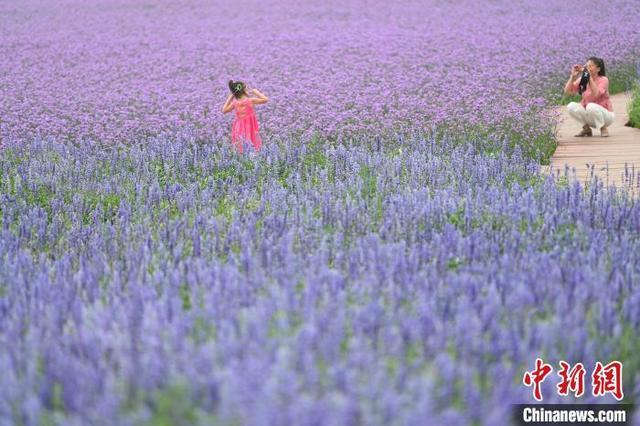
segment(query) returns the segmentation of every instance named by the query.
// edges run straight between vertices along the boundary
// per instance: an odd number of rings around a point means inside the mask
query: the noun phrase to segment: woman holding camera
[[[592,127],[599,129],[602,137],[609,137],[608,128],[614,120],[613,107],[609,97],[608,84],[603,59],[595,57],[590,57],[584,67],[576,64],[572,68],[570,77],[565,86],[564,93],[568,95],[579,93],[583,96],[581,102],[570,102],[567,107],[569,113],[582,127],[582,131],[574,136],[579,137],[592,136]]]

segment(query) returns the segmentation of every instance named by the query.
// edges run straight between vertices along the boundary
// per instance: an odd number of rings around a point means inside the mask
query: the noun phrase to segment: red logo
[[[622,363],[617,361],[613,361],[603,367],[600,362],[596,362],[596,366],[592,375],[592,392],[593,396],[600,396],[610,392],[617,400],[621,400],[623,398],[622,383]]]
[[[570,365],[564,361],[560,361],[561,370],[558,373],[562,380],[557,386],[559,396],[560,395],[567,396],[570,391],[574,393],[576,398],[584,395],[584,379],[586,371],[582,363],[577,363],[574,367],[570,369]]]
[[[622,400],[624,396],[622,386],[622,363],[618,361],[613,361],[604,366],[600,362],[596,362],[591,378],[593,396],[603,396],[608,393],[615,397],[618,401]],[[576,397],[581,397],[585,391],[585,383],[586,369],[582,363],[577,363],[573,367],[568,363],[564,361],[559,361],[560,369],[557,374],[561,380],[556,386],[558,395],[564,396],[568,396],[570,392]],[[534,370],[525,372],[523,378],[523,384],[529,387],[533,387],[533,396],[538,402],[543,400],[541,388],[541,384],[554,369],[551,365],[544,363],[542,359],[537,357]]]
[[[536,358],[536,367],[533,371],[524,373],[523,382],[526,386],[532,386],[533,384],[534,390],[533,389],[534,398],[538,401],[542,401],[541,384],[545,379],[552,371],[553,368],[548,364],[545,364],[540,358]]]

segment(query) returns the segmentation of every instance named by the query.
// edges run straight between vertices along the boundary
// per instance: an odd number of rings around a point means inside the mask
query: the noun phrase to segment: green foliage
[[[563,223],[558,225],[555,231],[559,234],[566,233],[570,235],[570,236],[574,236],[575,233],[577,229],[575,223],[571,222],[566,222],[568,223]]]
[[[212,323],[210,318],[199,315],[195,317],[193,326],[190,333],[195,342],[199,343],[212,340],[216,340],[218,336],[217,326],[213,323]]]
[[[464,260],[459,257],[456,256],[449,259],[447,265],[447,269],[451,271],[456,271],[464,264]]]
[[[228,220],[231,220],[233,211],[235,207],[235,203],[228,197],[223,196],[218,199],[216,204],[215,209],[216,214],[225,218]]]
[[[609,80],[609,93],[612,95],[630,90],[637,82],[638,77],[637,68],[637,64],[634,60],[624,64],[617,64],[611,68],[607,67],[607,76]]]
[[[436,140],[448,139],[457,146],[472,144],[477,151],[489,155],[505,151],[508,156],[512,154],[517,146],[520,150],[523,157],[529,158],[542,164],[548,164],[557,146],[554,133],[550,123],[526,123],[518,119],[509,120],[505,119],[498,127],[488,127],[484,125],[473,125],[465,124],[460,128],[452,132],[448,124],[444,124],[441,129],[435,131]],[[543,132],[539,131],[549,124],[549,128]],[[496,139],[496,135],[501,136]]]
[[[363,199],[368,200],[373,199],[376,194],[377,189],[376,174],[370,167],[365,165],[360,168],[359,174],[362,180],[362,184],[361,195]]]
[[[276,169],[277,179],[280,184],[283,188],[289,188],[289,184],[288,180],[294,169],[284,160],[279,160]]]
[[[451,224],[456,228],[461,231],[465,231],[465,208],[462,204],[453,212],[447,213],[447,222]]]
[[[177,201],[173,200],[161,199],[157,209],[160,211],[166,210],[168,214],[168,219],[171,220],[176,219],[182,215],[178,207]]]
[[[544,177],[538,174],[531,175],[527,173],[519,173],[515,171],[511,171],[506,175],[504,184],[511,189],[516,182],[521,188],[534,187],[539,187],[544,181]]]
[[[189,390],[186,384],[180,383],[174,383],[161,390],[155,391],[152,400],[152,416],[145,426],[184,426],[197,424],[199,419],[198,410],[194,402],[189,394]]]
[[[556,180],[556,185],[560,187],[561,188],[567,188],[569,185],[569,179],[567,176],[561,175],[563,176],[559,176]]]
[[[307,152],[303,156],[301,161],[304,168],[311,170],[315,168],[324,168],[327,164],[327,159],[325,153],[325,148],[322,143],[321,138],[317,137],[313,137],[307,145]]]
[[[54,411],[65,411],[64,403],[62,395],[62,386],[59,382],[55,382],[53,386],[52,397],[52,405]]]
[[[349,321],[345,326],[345,335],[341,342],[340,343],[340,354],[343,359],[347,357],[349,349],[349,345],[350,341],[354,335],[353,327]]]
[[[232,179],[236,175],[236,171],[235,168],[231,167],[226,167],[228,168],[219,168],[215,170],[214,171],[212,177],[213,181],[227,181]]]
[[[640,82],[636,82],[632,92],[632,99],[631,103],[627,107],[628,111],[629,119],[631,126],[636,128],[640,128]]]
[[[298,312],[289,312],[279,308],[273,315],[269,322],[268,333],[269,338],[285,338],[294,335],[296,331],[303,324],[303,318]],[[289,327],[283,328],[279,325],[282,320],[287,320]]]
[[[623,324],[621,336],[615,339],[615,352],[609,360],[604,360],[603,365],[612,360],[620,361],[623,365],[623,372],[622,376],[623,382],[623,389],[627,390],[623,399],[623,403],[633,403],[633,392],[629,391],[635,387],[634,379],[640,371],[640,336],[634,327],[623,321]]]
[[[51,221],[52,209],[52,201],[55,197],[53,190],[46,185],[42,184],[37,184],[34,189],[30,188],[27,184],[23,186],[23,195],[28,205],[40,207],[46,211],[50,222]]]
[[[168,182],[167,169],[166,169],[164,161],[155,159],[150,161],[149,165],[151,169],[157,176],[159,185],[163,188]]]
[[[83,200],[85,204],[85,207],[82,212],[82,221],[84,225],[90,224],[93,220],[93,212],[100,204],[104,213],[103,220],[106,222],[114,222],[121,200],[121,196],[114,193],[109,193],[103,194],[91,191],[83,193]]]
[[[570,95],[562,94],[559,98],[559,99],[556,103],[559,105],[567,105],[572,102],[580,102],[581,100],[581,95],[576,94],[572,95]]]
[[[519,232],[524,233],[530,231],[534,233],[538,232],[544,224],[544,220],[542,217],[538,217],[532,222],[524,219],[520,221],[519,226]]]
[[[190,289],[189,285],[185,282],[180,287],[180,295],[182,302],[182,308],[185,310],[190,310],[192,306]]]
[[[62,386],[59,382],[55,382],[52,387],[50,405],[51,403],[51,408],[45,408],[40,414],[38,424],[41,426],[53,426],[59,424],[59,416],[63,414],[65,411],[64,403],[62,395]],[[16,409],[12,417],[15,419],[22,419],[22,415]],[[16,424],[23,424],[21,421]]]
[[[113,213],[117,212],[120,205],[121,200],[121,196],[117,194],[113,193],[108,193],[101,197],[102,206],[105,212]]]

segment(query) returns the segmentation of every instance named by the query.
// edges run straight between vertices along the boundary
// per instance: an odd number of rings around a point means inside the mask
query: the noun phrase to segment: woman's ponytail
[[[229,87],[234,97],[239,98],[244,92],[246,95],[245,90],[245,84],[239,81],[234,82],[233,80],[229,80]]]

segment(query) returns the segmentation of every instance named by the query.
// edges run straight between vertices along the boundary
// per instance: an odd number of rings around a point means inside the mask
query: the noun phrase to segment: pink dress
[[[243,153],[243,141],[250,141],[257,152],[261,149],[262,141],[259,132],[259,127],[251,99],[247,97],[243,99],[233,99],[233,104],[235,112],[235,117],[232,126],[232,142],[239,152]]]

